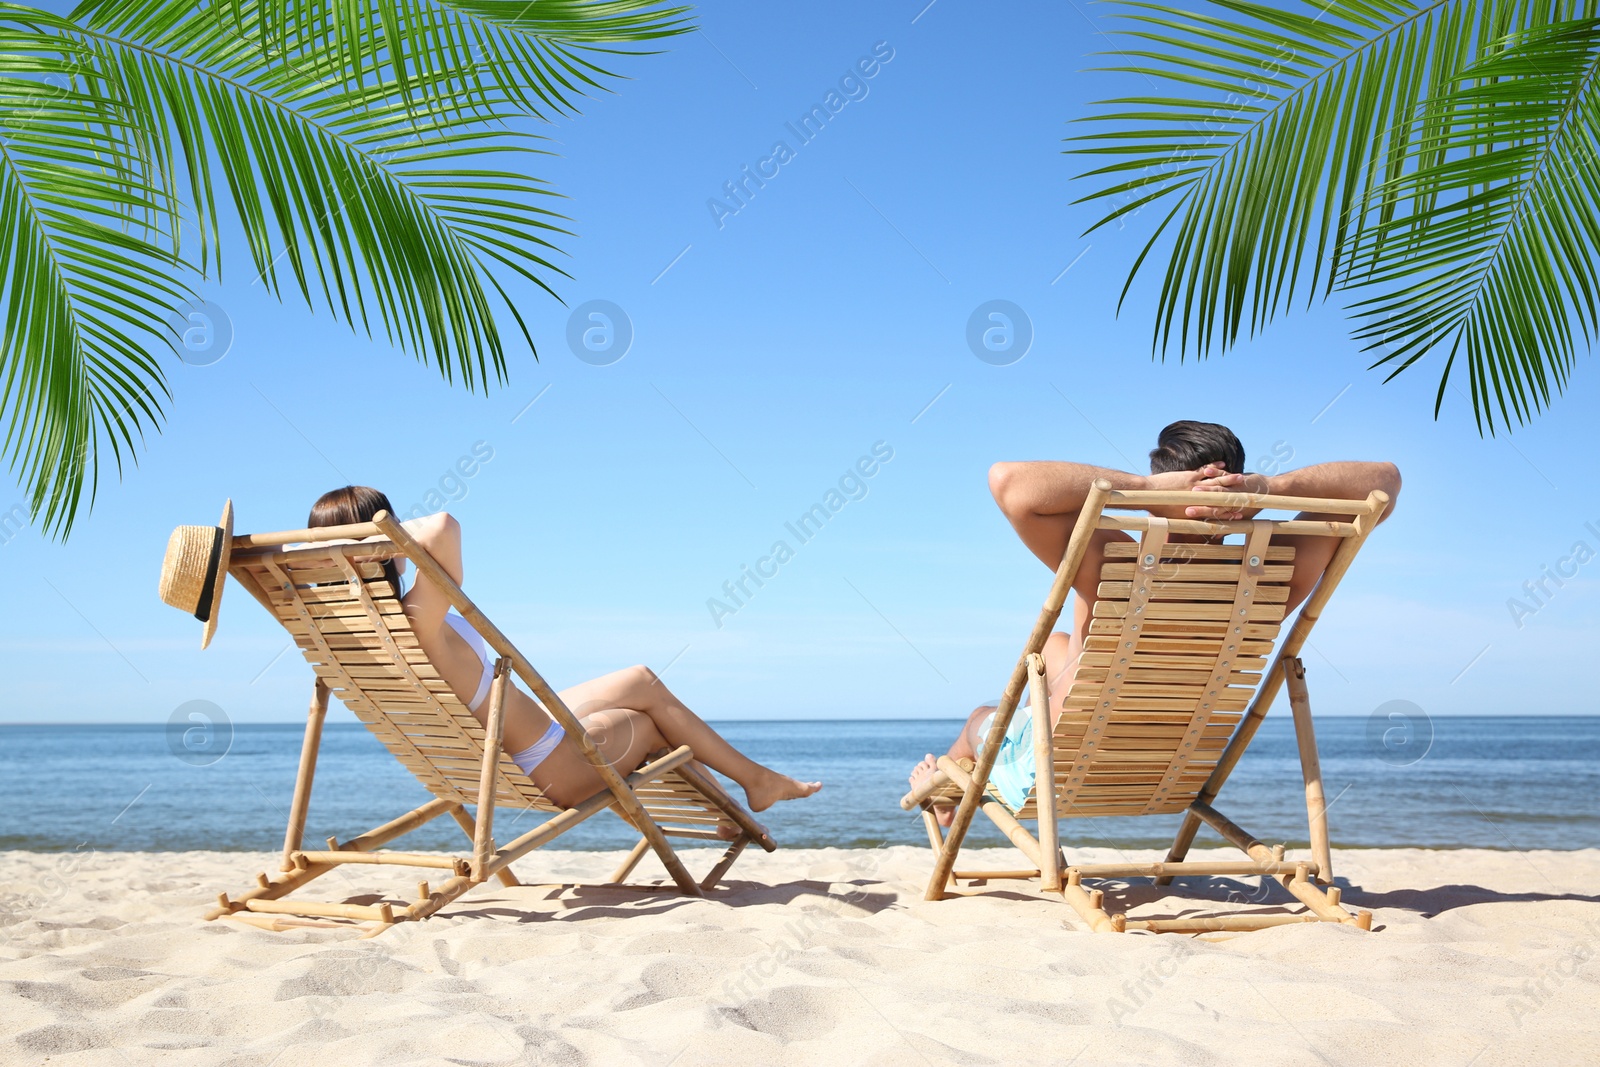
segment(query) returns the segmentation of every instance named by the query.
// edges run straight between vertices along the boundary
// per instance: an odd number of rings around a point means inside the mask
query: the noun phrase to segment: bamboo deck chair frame
[[[279,871],[257,874],[256,885],[236,895],[221,894],[207,919],[227,916],[270,929],[365,922],[369,938],[401,922],[423,920],[491,877],[510,887],[520,884],[510,865],[600,811],[614,808],[641,833],[640,839],[609,881],[624,882],[647,851],[654,850],[679,890],[694,897],[713,887],[752,841],[770,852],[777,846],[751,815],[695,764],[689,746],[654,755],[634,773],[623,777],[601,754],[571,711],[531,664],[392,515],[381,511],[368,523],[233,537],[229,573],[287,628],[316,674]],[[301,847],[329,696],[337,695],[434,796],[428,803],[349,840],[328,839],[326,851]],[[459,699],[423,655],[397,597],[382,576],[382,561],[402,556],[443,589],[452,605],[496,653],[485,727]],[[503,710],[511,673],[520,677],[538,704],[574,740],[605,786],[572,808],[554,804],[502,751]],[[437,888],[422,880],[411,904],[359,904],[283,899],[310,881],[348,864],[395,865],[442,872]],[[452,816],[472,842],[471,859],[381,850],[381,846],[444,815]],[[667,837],[716,841],[727,850],[702,882],[692,879]],[[549,811],[551,818],[500,846],[492,833],[496,810],[509,805]],[[362,543],[325,544],[343,538]]]
[[[1080,512],[1048,597],[1006,687],[975,766],[940,756],[937,770],[902,799],[903,809],[921,808],[936,861],[924,898],[938,901],[961,879],[1038,879],[1040,891],[1060,893],[1092,930],[1105,932],[1247,930],[1294,922],[1332,921],[1370,929],[1371,913],[1346,911],[1333,880],[1324,795],[1304,668],[1298,655],[1323,610],[1390,501],[1378,490],[1359,501],[1229,493],[1207,495],[1208,507],[1349,516],[1337,521],[1299,519],[1197,520],[1110,513],[1106,510],[1194,504],[1189,491],[1118,491],[1102,478],[1095,482]],[[1285,861],[1283,845],[1268,848],[1211,806],[1284,685],[1289,691],[1307,802],[1311,861]],[[1085,880],[1153,878],[1158,886],[1188,876],[1271,876],[1306,906],[1305,912],[1140,919],[1106,911],[1104,890],[1087,887]],[[1059,824],[1062,817],[1180,813],[1185,818],[1164,862],[1067,866],[1060,848]],[[1109,545],[1094,614],[1061,718],[1052,729],[1042,649],[1055,626],[1096,530],[1123,530],[1140,540]],[[1022,807],[1014,809],[990,786],[990,775],[1025,686],[1034,724],[1035,787]],[[1293,548],[1269,546],[1273,534],[1331,536],[1341,541],[1268,666],[1279,633]],[[1023,871],[959,871],[955,864],[974,815],[981,810],[1033,864]],[[1202,822],[1246,854],[1248,862],[1184,860]],[[1245,535],[1244,546],[1167,541],[1168,534]],[[950,830],[942,833],[933,808],[956,806]],[[1183,642],[1189,658],[1156,657],[1173,642]],[[1170,596],[1188,585],[1195,598],[1176,601]],[[1233,648],[1225,619],[1239,623]],[[1037,819],[1037,837],[1018,820]],[[1038,782],[1056,786],[1040,795]]]

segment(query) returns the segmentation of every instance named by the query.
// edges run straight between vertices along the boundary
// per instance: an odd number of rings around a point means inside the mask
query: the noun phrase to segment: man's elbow
[[[1376,469],[1375,483],[1372,488],[1385,494],[1389,501],[1383,517],[1387,518],[1394,510],[1402,485],[1402,477],[1398,466],[1391,462],[1381,462],[1374,465]]]
[[[988,476],[988,483],[993,498],[1002,511],[1008,515],[1012,514],[1016,507],[1019,487],[1018,464],[1005,462],[992,464]]]

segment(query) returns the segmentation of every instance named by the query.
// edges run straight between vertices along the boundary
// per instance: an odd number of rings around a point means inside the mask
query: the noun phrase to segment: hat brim
[[[203,626],[201,645],[202,650],[208,646],[217,628],[222,596],[225,586],[231,560],[231,544],[233,536],[233,509],[231,499],[226,500],[219,524],[223,532],[222,544],[216,573],[211,590],[211,609],[208,618]]]

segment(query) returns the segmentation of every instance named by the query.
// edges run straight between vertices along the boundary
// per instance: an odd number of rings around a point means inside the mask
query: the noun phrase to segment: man
[[[1387,493],[1391,501],[1380,521],[1392,513],[1402,483],[1397,466],[1383,462],[1338,462],[1321,464],[1272,476],[1245,472],[1245,449],[1230,429],[1216,424],[1180,420],[1164,428],[1150,457],[1151,473],[1145,476],[1070,462],[997,463],[989,470],[990,492],[1026,547],[1053,571],[1061,564],[1075,521],[1095,480],[1105,478],[1118,490],[1187,490],[1200,493],[1230,492],[1362,500],[1374,489]],[[1070,633],[1052,633],[1043,651],[1051,696],[1052,723],[1060,716],[1072,667],[1076,664],[1093,611],[1107,542],[1133,540],[1124,531],[1096,531],[1074,582],[1073,624]],[[1286,612],[1298,606],[1313,590],[1337,547],[1336,538],[1286,535],[1273,542],[1297,549]],[[995,710],[994,704],[975,708],[948,753],[953,759],[976,759]],[[1034,763],[1029,757],[997,762],[995,784],[1008,799],[1025,796],[1031,787]],[[1232,520],[1251,517],[1255,512],[1208,507],[1199,496],[1195,505],[1150,509],[1153,514],[1171,518]],[[1021,749],[1032,719],[1026,713],[1014,716],[1008,742]],[[935,757],[929,753],[910,775],[913,786],[936,769]],[[1302,513],[1305,519],[1344,519],[1348,516]],[[938,808],[940,820],[947,826],[954,812]],[[1173,541],[1199,541],[1199,536],[1172,535]]]

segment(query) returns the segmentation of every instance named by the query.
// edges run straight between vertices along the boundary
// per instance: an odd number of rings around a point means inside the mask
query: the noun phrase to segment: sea
[[[212,723],[198,738],[187,721],[171,725],[0,725],[0,849],[71,851],[273,850],[280,848],[303,735],[298,725]],[[1600,716],[1394,718],[1327,717],[1317,723],[1332,840],[1338,847],[1527,850],[1600,848]],[[961,723],[951,720],[718,721],[714,727],[752,758],[800,778],[826,783],[814,798],[777,805],[761,816],[781,846],[858,848],[927,843],[920,815],[899,808],[910,769],[926,752],[943,752]],[[346,840],[428,800],[425,790],[357,723],[326,726],[304,841],[315,848],[330,836]],[[1303,846],[1307,839],[1304,791],[1291,718],[1269,716],[1216,802],[1219,809],[1267,843]],[[1179,817],[1066,819],[1061,829],[1065,845],[1144,849],[1167,846]],[[627,849],[637,837],[621,820],[603,812],[560,838],[559,849]],[[454,821],[444,817],[395,843],[404,849],[460,851],[467,842]],[[500,811],[494,828],[502,841],[531,826],[542,815]],[[981,817],[968,840],[974,844],[1005,844]]]

